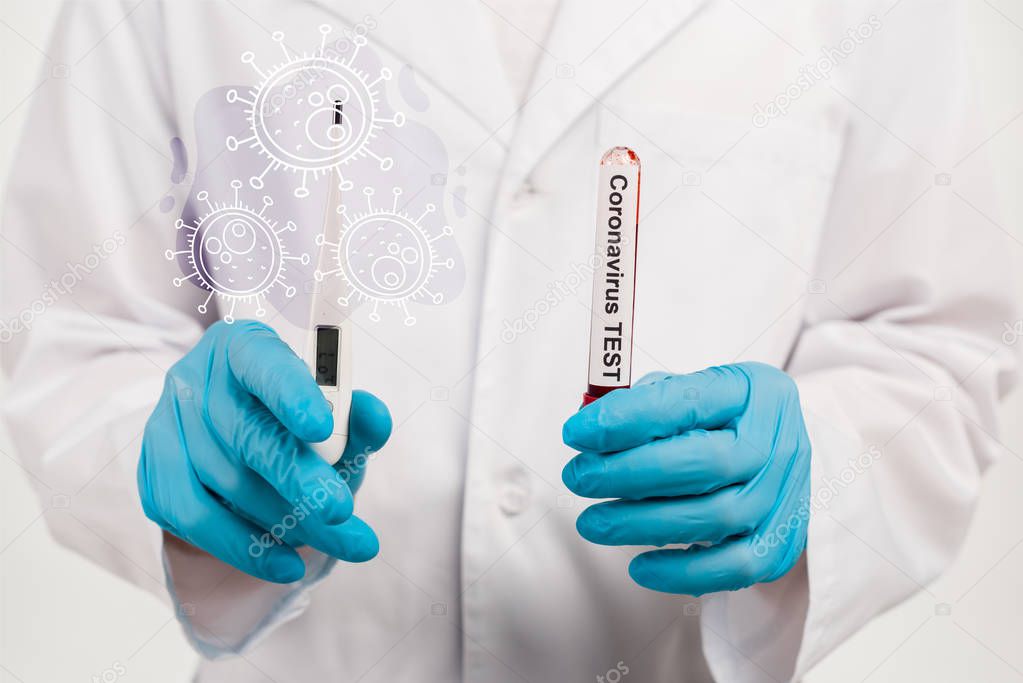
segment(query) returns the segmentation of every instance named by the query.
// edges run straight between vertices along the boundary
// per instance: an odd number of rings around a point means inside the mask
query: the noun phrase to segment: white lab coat
[[[203,655],[200,681],[530,681],[607,680],[764,681],[797,678],[876,615],[933,580],[954,557],[968,525],[983,471],[996,455],[994,407],[1013,380],[1013,360],[1000,339],[1004,323],[1014,319],[1006,264],[1008,238],[991,223],[981,151],[954,165],[984,138],[973,130],[958,2],[865,3],[785,2],[768,6],[697,0],[626,3],[563,0],[526,106],[519,111],[491,38],[492,20],[480,2],[307,2],[69,2],[59,23],[16,166],[4,221],[4,362],[11,379],[4,412],[20,456],[45,500],[67,495],[68,507],[46,512],[57,540],[174,604],[185,631]],[[250,49],[264,66],[282,59],[275,29],[300,50],[317,48],[319,25],[369,25],[370,46],[393,72],[386,98],[444,145],[399,160],[401,182],[439,195],[452,267],[437,275],[444,303],[412,302],[413,326],[398,306],[356,311],[355,384],[381,395],[394,414],[395,435],[371,464],[356,506],[382,539],[381,556],[365,565],[336,564],[310,551],[307,579],[290,587],[260,583],[198,552],[169,547],[140,509],[134,478],[141,432],[170,367],[224,308],[199,315],[202,290],[170,285],[183,271],[163,253],[178,246],[174,219],[196,206],[195,191],[253,173],[210,145],[195,106],[212,89],[258,82],[239,55]],[[584,384],[596,159],[614,143],[634,146],[644,162],[634,376],[656,369],[683,372],[749,358],[785,367],[798,381],[813,446],[813,511],[806,557],[781,581],[699,599],[646,592],[627,577],[634,549],[591,546],[573,528],[586,502],[569,495],[559,476],[571,454],[559,439],[561,422],[577,407]],[[826,78],[795,97],[787,113],[755,126],[755,105],[770,102],[857,25],[879,23]],[[314,199],[279,202],[304,229],[292,251],[308,250],[320,219]],[[303,338],[294,311],[273,300],[267,319],[299,349]],[[170,139],[184,140],[190,175],[172,177]],[[71,292],[53,294],[48,281],[77,272]],[[270,173],[279,188],[301,180],[283,170]],[[387,193],[385,176],[353,178]],[[300,290],[312,271],[295,268],[292,281]],[[23,332],[7,324],[19,314],[30,323]]]

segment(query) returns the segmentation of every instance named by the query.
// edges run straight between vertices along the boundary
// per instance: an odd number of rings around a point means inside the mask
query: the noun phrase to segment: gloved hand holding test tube
[[[743,363],[714,367],[690,374],[650,373],[633,385],[631,375],[640,171],[639,157],[627,147],[614,147],[600,161],[596,248],[598,266],[594,279],[590,342],[589,383],[583,407],[563,425],[563,441],[579,453],[564,467],[562,478],[568,489],[581,496],[604,500],[588,507],[577,519],[579,535],[596,544],[658,547],[633,558],[628,571],[635,583],[653,590],[692,595],[739,589],[780,578],[794,566],[806,546],[809,511],[811,447],[803,420],[796,384],[784,371],[761,363]]]

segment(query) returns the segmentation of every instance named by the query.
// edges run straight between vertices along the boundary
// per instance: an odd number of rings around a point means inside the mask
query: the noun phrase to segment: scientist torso
[[[97,270],[94,314],[129,318],[161,333],[165,347],[144,349],[154,363],[134,374],[134,393],[99,409],[125,412],[158,393],[164,370],[218,317],[262,319],[302,350],[313,266],[305,260],[323,223],[323,184],[343,175],[347,221],[365,228],[351,276],[354,386],[371,390],[387,403],[395,421],[392,439],[371,461],[355,507],[381,538],[380,557],[361,565],[331,562],[305,549],[310,568],[303,585],[266,585],[198,553],[161,552],[159,532],[139,514],[110,533],[134,546],[130,562],[81,541],[81,549],[159,593],[164,576],[187,634],[204,654],[200,681],[647,681],[780,680],[814,661],[880,607],[844,614],[819,602],[811,624],[806,560],[778,582],[702,599],[651,592],[631,582],[626,569],[636,549],[595,546],[580,538],[574,522],[586,503],[566,490],[560,471],[573,454],[561,441],[561,424],[579,405],[586,378],[598,159],[605,148],[628,144],[643,162],[633,378],[653,370],[684,372],[745,359],[815,371],[841,340],[799,350],[800,334],[813,321],[857,315],[864,282],[891,265],[869,252],[834,284],[817,273],[867,246],[869,235],[853,235],[841,216],[870,209],[834,203],[851,109],[839,91],[856,98],[863,83],[800,71],[822,57],[793,47],[834,45],[859,26],[857,49],[871,50],[874,7],[824,9],[809,1],[762,9],[784,24],[782,37],[734,3],[697,0],[643,4],[575,0],[523,3],[354,3],[290,2],[144,4],[119,28],[120,3],[98,4],[84,22],[70,9],[61,27],[70,62],[110,29],[110,36],[73,66],[61,102],[84,119],[111,131],[106,141],[78,138],[66,174],[93,180],[67,218],[98,228],[71,232],[58,252],[84,253],[122,223],[127,244]],[[266,141],[295,134],[293,119],[246,112],[253,91],[290,62],[326,50],[343,62],[352,53],[376,102],[348,108],[344,116],[375,115],[351,159],[318,173],[318,131],[306,132],[310,145],[268,150]],[[273,215],[290,256],[265,295],[228,297],[204,289],[184,256],[190,225],[234,202]],[[372,214],[384,225],[402,215],[403,233],[375,238]],[[117,122],[77,100],[118,101]],[[281,88],[284,111],[317,88]],[[900,170],[908,152],[897,144],[885,162]],[[874,234],[895,212],[865,218]],[[809,81],[775,105],[802,73]],[[126,170],[113,162],[114,153],[137,160]],[[908,589],[881,588],[882,604]],[[861,507],[852,488],[841,493],[852,507]],[[111,500],[128,495],[110,483]],[[926,181],[933,168],[908,175]],[[38,324],[60,321],[52,310]]]

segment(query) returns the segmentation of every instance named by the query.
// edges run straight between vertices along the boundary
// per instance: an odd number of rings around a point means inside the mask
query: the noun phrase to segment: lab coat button
[[[531,494],[531,487],[529,477],[525,472],[520,470],[509,474],[499,493],[498,502],[499,509],[507,516],[516,516],[527,510]]]
[[[530,179],[526,179],[513,195],[513,199],[517,204],[528,200],[537,193],[537,189]]]

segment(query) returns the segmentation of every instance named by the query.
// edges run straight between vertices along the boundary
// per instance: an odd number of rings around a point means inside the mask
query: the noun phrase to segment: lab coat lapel
[[[516,127],[504,182],[505,189],[514,191],[526,178],[541,157],[585,111],[598,104],[603,95],[630,70],[691,18],[709,0],[665,0],[642,3],[637,10],[617,0],[562,0],[547,42],[545,59],[536,73],[529,89],[531,97],[524,105]]]
[[[369,42],[393,53],[398,60],[411,66],[420,78],[430,81],[440,90],[457,102],[500,141],[506,143],[510,140],[511,126],[504,125],[515,108],[512,91],[495,45],[492,21],[478,0],[446,0],[442,9],[437,3],[404,2],[399,11],[388,12],[389,5],[381,9],[378,4],[362,0],[343,2],[337,0],[311,0],[350,26],[367,26]]]

